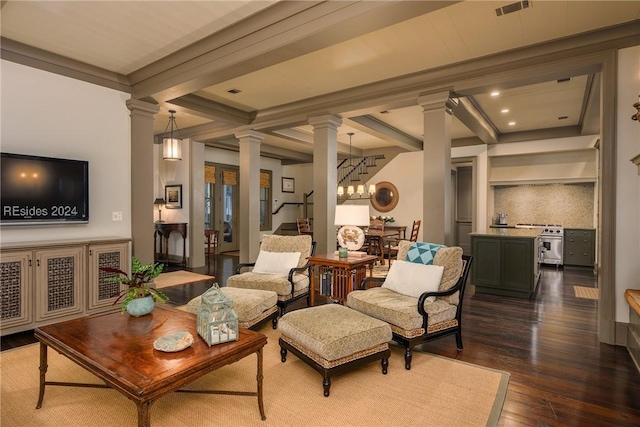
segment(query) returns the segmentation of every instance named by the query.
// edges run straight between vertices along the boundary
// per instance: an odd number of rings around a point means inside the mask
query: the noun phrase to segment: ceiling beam
[[[262,143],[260,145],[260,156],[277,159],[291,163],[313,163],[313,156],[312,154],[286,149],[268,144]],[[225,138],[214,141],[216,142],[205,143],[206,146],[237,152],[239,152],[239,147],[238,140],[234,138]]]
[[[493,125],[481,112],[472,99],[465,97],[460,97],[457,104],[452,110],[454,115],[471,131],[486,144],[494,144],[498,142],[498,134]]]
[[[226,122],[231,124],[244,125],[251,123],[253,119],[253,115],[238,109],[192,94],[188,94],[166,102],[181,107],[183,111],[187,112],[191,114],[213,120]]]
[[[498,139],[498,143],[502,144],[503,143],[520,142],[536,140],[556,139],[565,138],[583,135],[579,126],[567,126],[565,127],[551,128],[527,131],[506,133],[501,135]]]
[[[350,125],[362,131],[400,147],[408,151],[421,151],[423,148],[423,141],[413,137],[369,115],[358,116],[345,119],[345,122],[349,122]]]

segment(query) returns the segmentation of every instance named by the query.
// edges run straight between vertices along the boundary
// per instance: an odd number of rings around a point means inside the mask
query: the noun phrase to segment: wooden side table
[[[169,237],[172,232],[177,232],[182,236],[183,244],[183,250],[182,261],[178,263],[186,268],[186,249],[187,227],[187,223],[175,223],[155,222],[154,243],[154,253],[157,261],[163,262],[168,265],[170,262],[168,251],[168,243]],[[157,249],[157,237],[160,237],[159,252]]]
[[[336,255],[332,254],[327,254],[308,257],[311,269],[310,298],[310,305],[314,306],[315,301],[316,283],[316,266],[317,268],[319,277],[324,272],[331,271],[332,277],[332,285],[331,298],[342,304],[346,301],[348,293],[357,288],[362,280],[366,277],[367,267],[369,268],[369,275],[371,278],[374,263],[380,258],[376,256],[369,255],[361,257],[354,257],[340,258]]]

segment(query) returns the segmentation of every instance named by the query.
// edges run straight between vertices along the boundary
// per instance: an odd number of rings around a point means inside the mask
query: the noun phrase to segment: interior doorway
[[[473,205],[473,169],[471,165],[466,163],[453,165],[456,169],[455,190],[455,198],[454,225],[455,245],[463,249],[464,254],[471,254],[470,236],[468,234],[472,232],[473,226],[473,213],[475,208]]]
[[[218,248],[220,252],[238,251],[239,247],[239,235],[240,231],[238,226],[239,192],[239,168],[235,166],[210,163],[206,163],[204,196],[205,200],[204,206],[205,210],[204,215],[205,229],[209,228],[219,230],[219,237]]]

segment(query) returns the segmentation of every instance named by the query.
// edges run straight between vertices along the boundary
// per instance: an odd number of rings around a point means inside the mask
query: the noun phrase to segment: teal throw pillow
[[[435,256],[438,250],[446,246],[442,245],[424,242],[413,242],[409,247],[406,257],[406,261],[428,265],[432,265]]]

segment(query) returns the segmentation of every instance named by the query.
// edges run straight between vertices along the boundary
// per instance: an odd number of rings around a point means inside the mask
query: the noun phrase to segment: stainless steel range
[[[564,229],[561,225],[547,224],[517,224],[515,228],[533,228],[541,230],[540,239],[543,252],[541,258],[541,262],[545,264],[550,264],[558,266],[563,265],[563,243]]]

